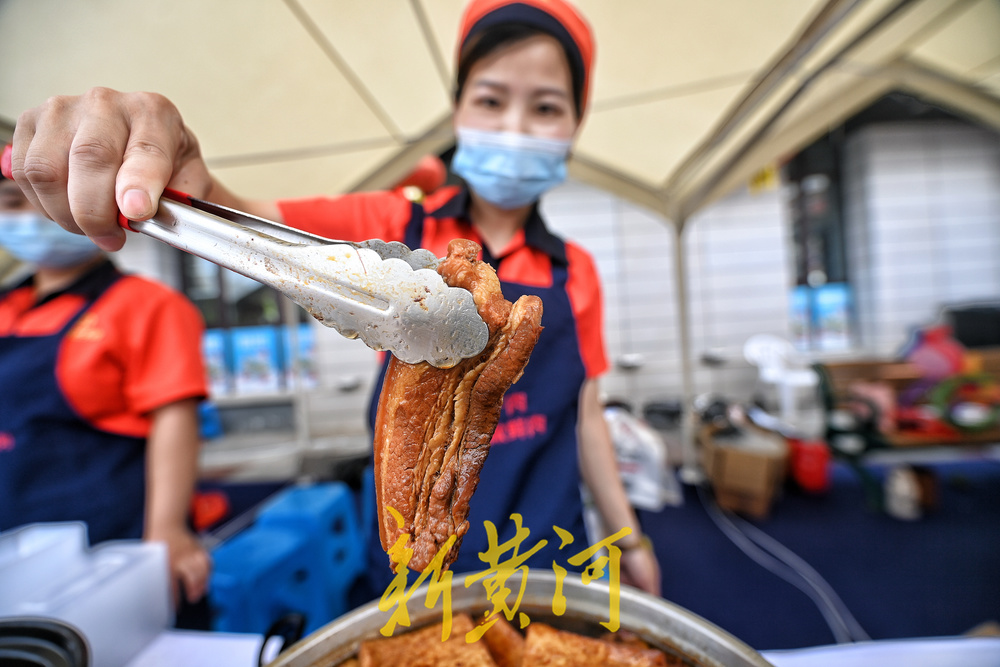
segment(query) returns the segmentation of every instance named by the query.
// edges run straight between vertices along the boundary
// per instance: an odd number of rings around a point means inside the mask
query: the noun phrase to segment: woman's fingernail
[[[127,217],[131,219],[136,219],[145,218],[152,214],[152,208],[151,201],[148,195],[145,191],[138,189],[129,189],[124,193],[122,203],[122,212]]]

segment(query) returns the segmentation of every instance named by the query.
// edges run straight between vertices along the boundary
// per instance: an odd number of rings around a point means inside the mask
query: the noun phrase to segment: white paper
[[[230,633],[169,630],[160,635],[129,663],[126,667],[177,667],[181,665],[188,667],[256,667],[259,653],[263,640],[262,635]]]

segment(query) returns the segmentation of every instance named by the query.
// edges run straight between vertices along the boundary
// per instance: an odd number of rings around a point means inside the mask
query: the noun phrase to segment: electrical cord
[[[803,559],[777,540],[752,524],[738,517],[734,516],[730,518],[756,543],[780,560],[786,563],[812,584],[835,609],[849,631],[853,641],[867,641],[871,639],[827,581],[811,566]]]
[[[813,601],[833,633],[836,643],[847,643],[871,640],[866,633],[825,579],[802,559],[789,549],[773,538],[747,522],[721,509],[703,486],[698,486],[699,497],[709,516],[722,533],[752,560],[774,574],[797,588]]]

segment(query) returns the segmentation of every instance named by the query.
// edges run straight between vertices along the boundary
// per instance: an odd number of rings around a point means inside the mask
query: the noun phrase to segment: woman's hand
[[[623,551],[621,561],[621,575],[623,583],[633,586],[658,597],[662,596],[661,589],[661,577],[659,565],[653,550],[645,545]]]
[[[172,596],[175,606],[180,600],[180,592],[183,591],[185,599],[190,603],[198,602],[207,592],[209,576],[211,571],[211,558],[199,541],[190,531],[183,529],[160,535],[150,534],[146,540],[163,542],[167,545]]]
[[[117,221],[119,209],[128,219],[145,220],[154,214],[164,187],[174,188],[200,198],[205,198],[214,186],[194,136],[185,126],[177,109],[165,97],[150,93],[122,93],[104,88],[94,88],[82,95],[52,97],[39,107],[23,112],[16,123],[11,156],[12,176],[35,206],[66,229],[86,233],[102,250],[118,250],[124,242],[124,233]]]

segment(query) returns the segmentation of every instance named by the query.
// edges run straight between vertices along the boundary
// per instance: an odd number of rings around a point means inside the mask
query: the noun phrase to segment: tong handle
[[[436,268],[438,260],[430,251],[421,248],[411,249],[399,242],[386,242],[374,239],[358,243],[345,241],[332,240],[243,213],[239,211],[198,199],[186,193],[166,187],[160,198],[174,201],[238,224],[243,227],[289,242],[310,245],[328,245],[332,243],[348,244],[355,247],[373,250],[383,259],[402,259],[414,269]],[[0,154],[0,171],[7,179],[12,179],[12,145],[7,143]],[[137,232],[131,221],[118,211],[118,222],[121,227],[130,231]]]
[[[436,270],[419,265],[420,250],[408,259],[396,256],[404,245],[378,242],[371,246],[329,240],[189,197],[190,205],[175,200],[182,194],[173,193],[161,199],[159,213],[147,221],[132,221],[130,227],[146,235],[275,288],[311,313],[317,320],[349,338],[359,338],[374,350],[388,350],[407,363],[427,362],[444,369],[483,351],[490,334],[476,307],[471,291],[447,285]],[[384,258],[379,249],[392,255]]]

